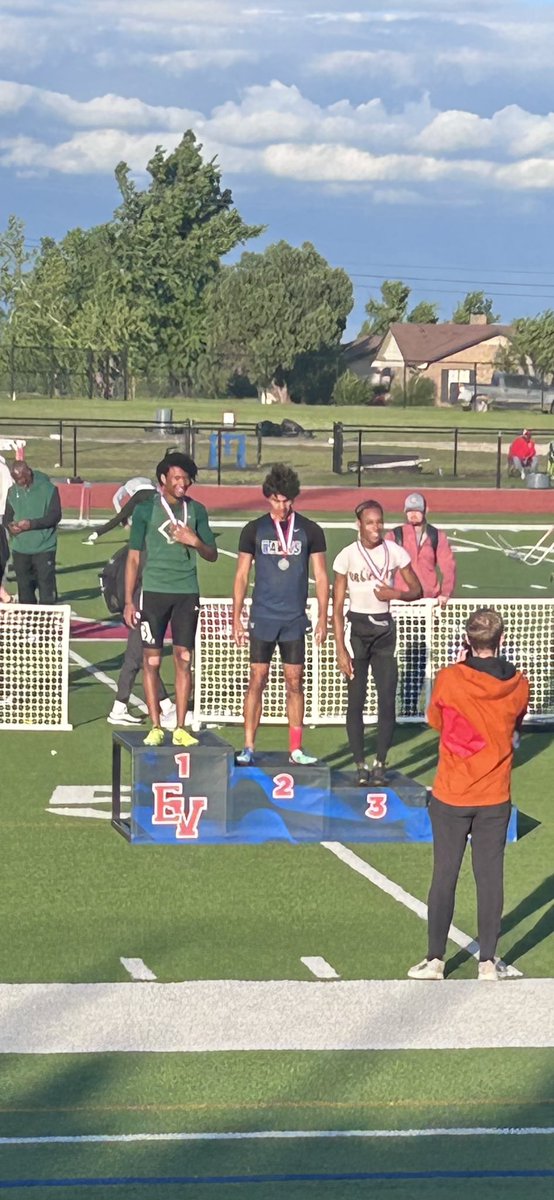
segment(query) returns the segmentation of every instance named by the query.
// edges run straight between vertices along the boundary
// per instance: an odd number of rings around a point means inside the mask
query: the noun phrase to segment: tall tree
[[[517,319],[512,326],[509,345],[500,351],[497,357],[499,364],[507,370],[519,369],[525,373],[531,373],[541,379],[551,380],[554,375],[554,311],[546,310],[534,317]]]
[[[369,335],[384,335],[392,323],[403,322],[406,318],[409,297],[411,290],[409,286],[398,280],[387,280],[382,283],[380,288],[381,296],[380,300],[372,298],[366,304],[366,318],[360,331],[360,336]]]
[[[471,320],[471,315],[485,315],[487,324],[496,324],[500,319],[499,314],[495,314],[493,310],[494,301],[485,295],[484,291],[468,292],[464,298],[456,307],[451,318],[454,323],[465,324],[469,324]]]
[[[269,389],[280,402],[290,401],[289,385],[296,366],[298,376],[304,356],[326,351],[339,345],[353,301],[352,283],[344,270],[331,267],[309,242],[296,248],[281,240],[259,254],[244,252],[238,264],[223,269],[211,291],[211,338],[209,352],[212,362],[217,362],[222,373],[228,377],[235,372],[248,377],[259,389]]]
[[[420,302],[408,313],[407,320],[410,323],[433,324],[438,323],[438,304],[424,300]]]
[[[221,187],[221,173],[214,161],[203,162],[200,144],[189,130],[174,152],[166,155],[159,146],[147,167],[152,182],[146,190],[140,191],[131,179],[128,166],[121,162],[115,173],[123,201],[114,216],[115,262],[118,273],[118,292],[130,312],[137,306],[147,330],[146,338],[129,339],[136,363],[144,369],[154,352],[158,368],[165,369],[177,379],[189,381],[206,344],[208,332],[206,290],[219,272],[222,257],[262,231],[263,226],[248,226],[233,205],[231,191]]]

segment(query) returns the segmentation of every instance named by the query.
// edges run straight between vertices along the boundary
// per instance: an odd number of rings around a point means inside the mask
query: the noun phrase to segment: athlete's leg
[[[305,636],[303,632],[301,636],[288,640],[279,640],[279,648],[283,667],[283,671],[286,690],[286,705],[289,728],[289,749],[291,753],[302,750],[302,733],[305,704],[303,683],[304,675],[305,645]]]
[[[143,678],[145,697],[152,725],[156,728],[160,728],[159,683],[164,638],[172,608],[172,598],[160,593],[143,592],[140,628],[143,650]]]
[[[260,723],[262,712],[263,693],[268,680],[270,664],[263,662],[252,662],[250,668],[250,676],[244,702],[244,735],[245,747],[251,750],[254,749],[256,734]]]
[[[184,595],[174,599],[170,617],[173,642],[173,658],[175,669],[175,697],[177,720],[177,729],[184,729],[192,686],[192,678],[191,665],[199,613],[199,595]]]
[[[398,668],[395,656],[396,636],[396,628],[392,620],[389,628],[375,638],[372,643],[370,657],[371,668],[377,692],[378,709],[376,751],[376,757],[379,763],[384,764],[393,739],[396,717],[396,693],[398,677]]]
[[[177,728],[184,728],[192,687],[192,674],[191,669],[192,653],[187,647],[173,645],[173,659],[175,671],[175,696]]]
[[[160,727],[159,686],[159,677],[162,655],[161,649],[151,649],[143,647],[143,683],[146,702],[150,719],[154,727]]]

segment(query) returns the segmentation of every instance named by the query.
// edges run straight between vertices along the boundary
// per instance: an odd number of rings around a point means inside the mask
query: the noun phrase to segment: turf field
[[[549,1003],[554,972],[551,783],[554,761],[551,733],[527,730],[517,760],[512,794],[521,814],[519,842],[507,848],[505,913],[500,952],[524,973],[525,980],[504,983],[499,996],[475,982],[474,958],[452,941],[445,989],[404,981],[407,967],[425,954],[425,927],[416,903],[426,899],[432,851],[425,845],[352,846],[363,874],[323,846],[131,847],[111,830],[108,817],[111,730],[104,720],[114,694],[95,672],[114,680],[123,648],[117,641],[74,642],[74,650],[91,666],[72,669],[70,734],[2,734],[2,936],[0,950],[0,1188],[19,1196],[189,1197],[254,1195],[266,1199],[390,1195],[395,1197],[493,1195],[500,1185],[510,1199],[553,1195],[554,1055],[547,1020],[533,1019]],[[460,529],[469,519],[448,517],[459,566],[457,595],[471,597],[552,597],[552,560],[528,567],[502,547],[529,547],[541,537],[541,529],[498,529],[509,521],[481,519],[487,529]],[[96,573],[123,538],[115,533],[90,548],[78,529],[60,535],[59,593],[81,617],[103,617]],[[397,732],[392,762],[424,782],[432,781],[436,740],[421,726],[401,726]],[[221,556],[217,566],[200,565],[203,594],[229,596],[239,529],[215,524]],[[463,864],[454,923],[463,934],[476,933],[471,864]],[[344,750],[343,728],[309,729],[305,744],[334,763]],[[46,996],[52,1005],[52,1042],[36,1043]],[[284,729],[265,726],[259,744],[274,749],[284,746]],[[326,960],[338,978],[322,983],[304,960]],[[349,529],[328,530],[329,557],[352,537]],[[113,1049],[112,1030],[127,1026],[131,1048]],[[305,1028],[314,995],[326,1015]],[[242,1003],[244,1047],[232,1048]],[[153,982],[132,982],[139,961]],[[241,729],[229,726],[224,735],[238,747]],[[134,1012],[143,1023],[133,1045]],[[232,983],[245,980],[242,1001]],[[379,1025],[375,1004],[386,1014]]]

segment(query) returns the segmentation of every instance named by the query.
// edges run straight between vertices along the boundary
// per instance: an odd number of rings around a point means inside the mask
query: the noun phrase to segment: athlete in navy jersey
[[[300,491],[298,475],[284,464],[275,464],[263,484],[263,493],[268,501],[269,512],[247,524],[240,534],[238,559],[233,592],[233,637],[238,646],[245,646],[247,635],[241,619],[251,566],[255,563],[255,582],[249,619],[250,675],[244,706],[245,732],[245,749],[236,757],[240,765],[252,764],[256,734],[261,718],[263,693],[267,683],[271,660],[278,644],[283,665],[289,726],[290,760],[303,766],[317,761],[302,751],[302,729],[304,713],[303,674],[305,650],[305,635],[309,627],[306,609],[310,566],[314,576],[318,609],[315,641],[321,645],[326,639],[329,588],[325,557],[326,545],[323,531],[316,523],[293,511],[293,504]]]

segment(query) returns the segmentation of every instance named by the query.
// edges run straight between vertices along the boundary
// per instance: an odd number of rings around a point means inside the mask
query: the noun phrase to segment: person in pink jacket
[[[445,534],[427,521],[427,503],[423,493],[413,492],[407,496],[404,505],[405,523],[387,532],[386,538],[403,546],[410,555],[410,563],[422,586],[424,598],[436,599],[441,608],[445,607],[453,592],[456,579],[456,568],[455,557]],[[421,695],[426,672],[427,650],[425,635],[425,622],[422,617],[420,631],[416,621],[413,633],[404,647],[404,672],[400,663],[404,715],[417,716],[420,711]],[[396,589],[405,590],[405,584],[398,571],[393,583]]]
[[[455,558],[445,533],[431,525],[427,520],[427,501],[421,493],[414,492],[407,496],[404,505],[405,523],[387,532],[386,538],[404,546],[410,555],[411,564],[423,588],[423,598],[436,598],[441,606],[445,607],[453,592],[456,579],[456,567]],[[405,584],[398,572],[394,582],[395,587],[405,591]]]

